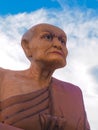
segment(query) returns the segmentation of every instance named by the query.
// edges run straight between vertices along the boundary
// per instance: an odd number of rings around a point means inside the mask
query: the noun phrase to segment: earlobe
[[[29,42],[26,40],[22,40],[21,44],[23,49],[25,53],[28,58],[31,57],[32,57],[31,50],[30,52]]]

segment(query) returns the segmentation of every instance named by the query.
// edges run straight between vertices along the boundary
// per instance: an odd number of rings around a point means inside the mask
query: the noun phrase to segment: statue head
[[[67,49],[66,45],[67,37],[64,31],[58,27],[56,27],[56,26],[44,23],[40,23],[42,24],[38,24],[30,28],[23,36],[21,42],[21,44],[27,57],[31,62],[36,61],[42,61],[44,63],[48,63],[48,64],[54,61],[54,62],[58,64],[60,61],[61,63],[60,67],[62,67],[66,65],[66,57],[68,52]]]

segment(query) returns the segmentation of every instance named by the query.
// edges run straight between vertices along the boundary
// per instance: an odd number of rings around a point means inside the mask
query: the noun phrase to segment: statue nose
[[[58,49],[61,50],[63,48],[59,45],[53,45],[53,47]]]
[[[62,49],[62,47],[61,43],[57,37],[56,36],[53,40],[53,44],[54,48],[56,48],[60,50]]]

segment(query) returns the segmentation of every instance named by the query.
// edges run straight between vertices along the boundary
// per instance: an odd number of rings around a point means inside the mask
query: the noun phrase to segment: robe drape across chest
[[[13,96],[14,97],[10,97],[0,102],[0,122],[4,124],[7,124],[16,128],[19,128],[25,130],[89,130],[89,127],[86,116],[83,102],[81,90],[78,87],[68,83],[60,81],[55,79],[54,85],[51,84],[51,86],[45,88],[37,91],[25,94]]]

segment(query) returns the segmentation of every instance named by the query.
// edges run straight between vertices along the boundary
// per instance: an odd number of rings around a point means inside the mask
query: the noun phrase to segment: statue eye
[[[51,34],[45,34],[41,37],[43,38],[50,41],[54,38],[53,37]]]
[[[66,40],[62,37],[60,37],[58,38],[61,43],[65,45],[66,44]]]

